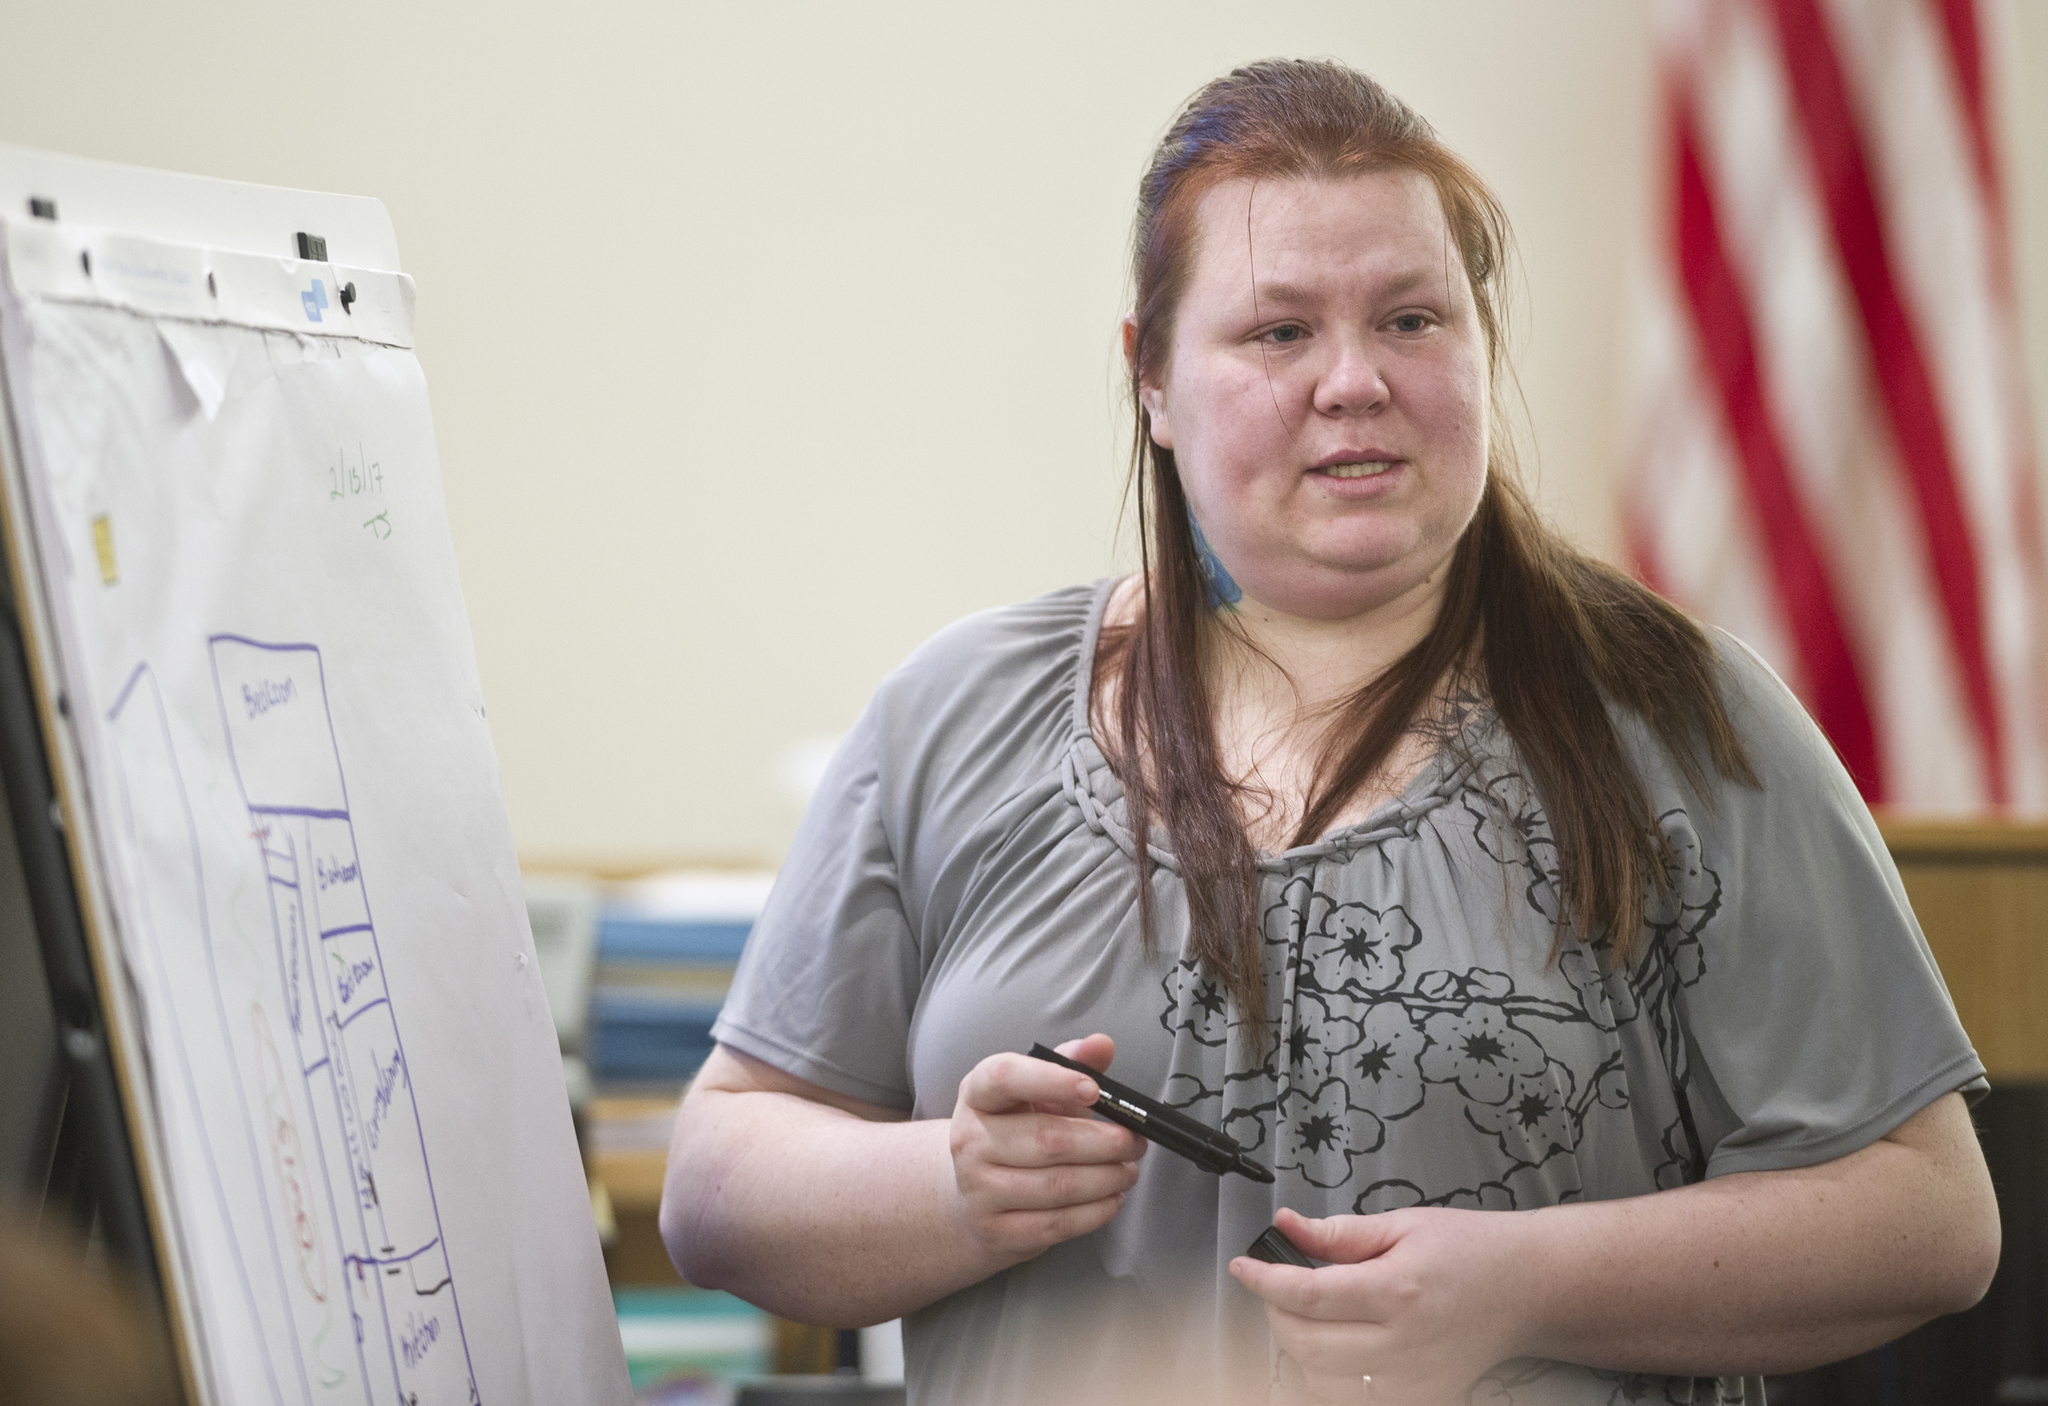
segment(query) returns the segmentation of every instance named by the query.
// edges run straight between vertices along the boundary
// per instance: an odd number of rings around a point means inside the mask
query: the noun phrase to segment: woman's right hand
[[[957,1195],[956,1210],[966,1231],[1000,1267],[1030,1259],[1056,1243],[1097,1230],[1115,1216],[1138,1177],[1138,1162],[1148,1145],[1143,1138],[1090,1112],[1099,1091],[1093,1080],[1061,1066],[1022,1054],[1002,1053],[983,1059],[963,1079],[951,1122],[950,1145]],[[1107,1035],[1097,1034],[1059,1045],[1059,1053],[1103,1072],[1113,1060],[1114,1043]]]

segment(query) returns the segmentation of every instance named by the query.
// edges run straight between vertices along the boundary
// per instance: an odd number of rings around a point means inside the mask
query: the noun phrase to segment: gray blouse
[[[939,633],[886,680],[832,763],[749,943],[714,1035],[725,1044],[829,1089],[925,1118],[950,1117],[961,1078],[985,1055],[1105,1031],[1117,1040],[1112,1075],[1227,1131],[1279,1174],[1273,1187],[1209,1174],[1155,1147],[1115,1221],[912,1314],[904,1326],[912,1402],[1285,1402],[1298,1372],[1271,1345],[1261,1304],[1226,1269],[1284,1204],[1314,1217],[1420,1205],[1507,1210],[1644,1194],[1710,1175],[1818,1164],[1870,1144],[1946,1091],[1982,1087],[1982,1067],[1963,1033],[1877,829],[1828,744],[1781,683],[1741,646],[1721,640],[1730,712],[1765,786],[1697,794],[1643,726],[1616,715],[1675,856],[1665,897],[1652,899],[1644,955],[1625,973],[1605,973],[1595,942],[1551,956],[1556,895],[1553,839],[1512,744],[1483,705],[1397,800],[1316,843],[1260,859],[1267,1007],[1246,1013],[1183,952],[1186,896],[1165,834],[1151,839],[1159,954],[1143,954],[1122,791],[1088,730],[1088,678],[1107,582],[972,616]],[[1471,1395],[1493,1405],[1762,1401],[1760,1381],[1647,1377],[1520,1360],[1499,1366]],[[1251,1064],[1232,1032],[1247,1017],[1267,1023],[1269,1055]]]

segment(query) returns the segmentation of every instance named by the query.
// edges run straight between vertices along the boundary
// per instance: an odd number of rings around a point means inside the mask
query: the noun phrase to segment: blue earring
[[[1189,521],[1206,587],[1207,605],[1212,610],[1235,609],[1242,596],[1242,591],[1215,553],[1190,508]]]

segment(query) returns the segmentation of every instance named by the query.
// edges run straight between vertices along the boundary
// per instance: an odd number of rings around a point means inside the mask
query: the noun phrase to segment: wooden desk
[[[1958,1014],[1995,1082],[2048,1082],[2048,824],[1983,821],[1931,821],[1880,815],[1880,828],[1899,867],[1915,910],[1951,992]]]

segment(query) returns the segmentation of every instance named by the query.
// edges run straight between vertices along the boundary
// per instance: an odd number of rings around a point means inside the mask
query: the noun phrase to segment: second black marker
[[[1256,1182],[1270,1184],[1276,1179],[1270,1170],[1247,1154],[1242,1145],[1223,1133],[1055,1051],[1040,1043],[1033,1046],[1029,1054],[1086,1075],[1096,1082],[1101,1093],[1092,1111],[1219,1175],[1235,1172]]]

